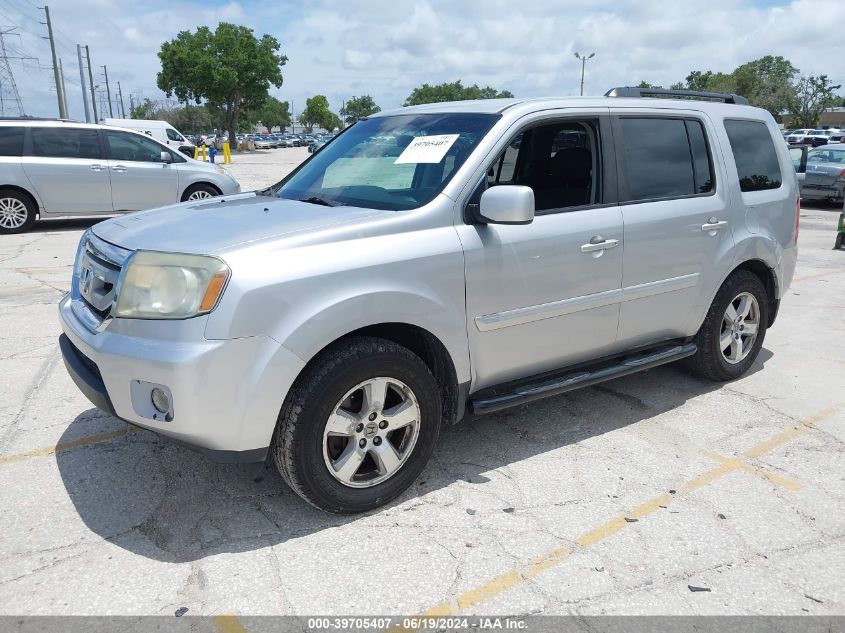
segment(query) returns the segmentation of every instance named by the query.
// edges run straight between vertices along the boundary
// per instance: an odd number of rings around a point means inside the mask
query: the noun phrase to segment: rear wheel
[[[0,194],[0,233],[5,234],[21,233],[30,230],[36,221],[36,205],[29,196],[13,189],[1,189]]]
[[[714,381],[725,381],[735,379],[745,374],[754,362],[763,344],[768,322],[768,297],[765,287],[757,276],[745,269],[735,272],[727,279],[718,292],[696,337],[698,352],[688,360],[688,365],[693,372]]]
[[[355,337],[343,341],[322,353],[305,370],[289,393],[281,412],[274,437],[272,452],[279,471],[294,491],[314,506],[332,513],[357,513],[383,505],[407,489],[423,469],[433,450],[440,426],[440,399],[436,382],[425,363],[406,348],[387,340],[367,337]]]
[[[210,185],[200,183],[191,186],[187,188],[182,197],[182,201],[195,201],[215,197],[220,195],[219,191]]]

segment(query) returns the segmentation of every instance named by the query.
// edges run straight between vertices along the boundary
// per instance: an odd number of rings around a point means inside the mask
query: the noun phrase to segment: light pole
[[[582,64],[581,82],[580,91],[582,97],[584,93],[584,83],[585,67],[586,61],[594,57],[596,53],[591,53],[587,56],[583,56],[577,52],[575,52],[575,57],[581,60]]]

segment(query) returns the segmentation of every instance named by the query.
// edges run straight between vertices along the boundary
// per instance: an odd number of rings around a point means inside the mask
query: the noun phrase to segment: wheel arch
[[[187,197],[194,188],[205,185],[213,189],[217,192],[217,195],[222,195],[222,190],[218,186],[213,183],[209,181],[202,180],[198,180],[190,183],[184,188],[180,197],[180,202],[185,202],[187,199]]]
[[[452,356],[444,343],[430,331],[416,324],[394,321],[367,325],[350,331],[330,341],[310,357],[297,378],[302,375],[311,364],[318,361],[320,357],[326,350],[343,344],[343,341],[355,337],[364,336],[389,340],[408,349],[419,357],[426,365],[432,373],[438,386],[441,398],[442,419],[446,425],[460,420],[464,412],[468,385],[459,383],[457,370]]]
[[[763,260],[759,259],[750,259],[744,261],[733,268],[725,277],[719,285],[719,289],[729,277],[737,271],[742,270],[748,271],[758,277],[766,290],[768,301],[768,320],[767,327],[771,327],[774,323],[776,318],[780,302],[779,295],[779,285],[776,270]]]

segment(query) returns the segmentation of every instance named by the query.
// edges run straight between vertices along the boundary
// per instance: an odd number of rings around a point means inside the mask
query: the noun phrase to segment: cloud
[[[301,111],[307,97],[324,93],[335,110],[351,95],[369,93],[385,110],[399,105],[417,84],[457,80],[508,89],[520,96],[578,94],[581,66],[573,52],[597,53],[587,64],[586,93],[599,94],[611,87],[645,81],[666,85],[682,79],[693,69],[725,71],[766,54],[783,55],[806,74],[827,74],[838,83],[845,83],[845,39],[833,25],[845,24],[845,3],[840,0],[694,0],[673,3],[656,0],[525,0],[517,4],[510,0],[417,0],[411,4],[394,0],[316,0],[279,4],[248,0],[229,2],[209,0],[148,0],[142,4],[101,0],[51,0],[51,13],[58,28],[72,117],[83,117],[74,43],[90,44],[97,84],[102,82],[101,64],[107,64],[111,81],[121,80],[124,94],[162,98],[155,86],[160,44],[183,30],[224,20],[245,24],[260,34],[269,33],[278,38],[289,61],[283,70],[285,84],[274,95],[294,102],[294,112]],[[23,26],[20,42],[7,38],[8,43],[39,58],[42,68],[12,63],[28,113],[51,116],[56,114],[49,59],[37,10],[17,2],[0,5],[0,20]]]

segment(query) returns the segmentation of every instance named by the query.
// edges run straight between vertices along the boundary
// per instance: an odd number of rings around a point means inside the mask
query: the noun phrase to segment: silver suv
[[[144,134],[124,129],[66,121],[26,119],[14,120],[0,119],[0,233],[20,233],[30,229],[38,217],[81,215],[108,215],[240,192],[240,185],[224,168],[191,159]]]
[[[440,428],[470,414],[488,413],[682,359],[696,373],[718,382],[738,378],[753,364],[795,270],[799,194],[789,152],[771,115],[729,95],[715,101],[640,97],[635,89],[616,89],[603,98],[516,99],[433,104],[377,114],[350,127],[280,182],[264,191],[145,212],[95,225],[80,241],[70,293],[60,302],[62,352],[70,375],[95,405],[132,424],[161,433],[225,461],[260,461],[271,455],[287,483],[308,502],[333,513],[360,512],[387,502],[406,490],[430,459]]]

